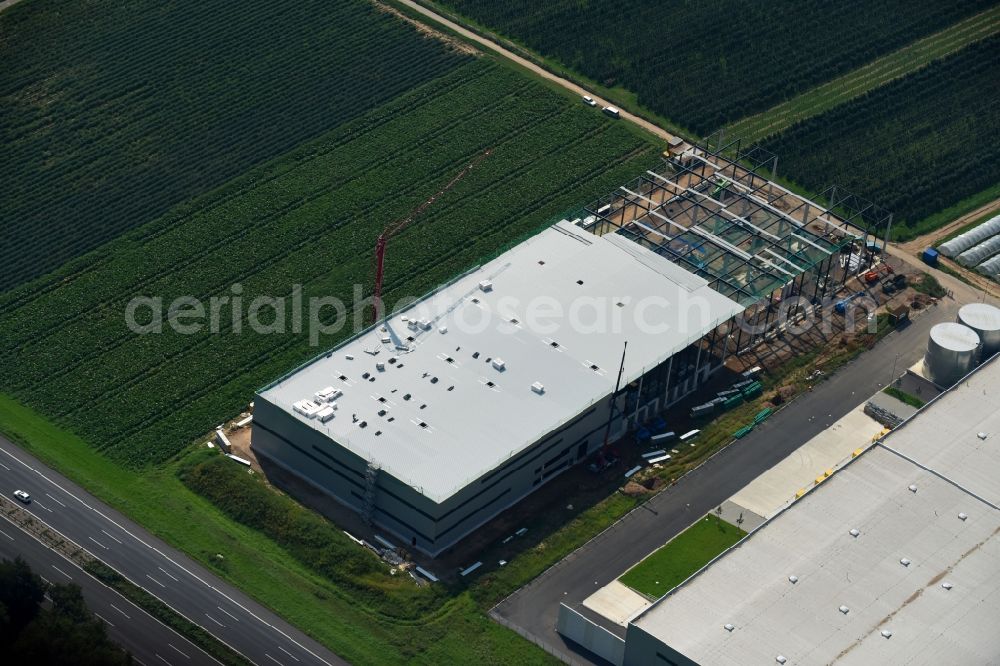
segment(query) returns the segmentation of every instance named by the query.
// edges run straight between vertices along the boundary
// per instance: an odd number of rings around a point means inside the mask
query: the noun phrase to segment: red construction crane
[[[389,239],[401,231],[421,214],[441,196],[451,189],[475,167],[492,153],[492,147],[481,153],[470,162],[436,193],[413,210],[406,217],[387,226],[377,239],[375,257],[376,262],[374,294],[373,298],[375,321],[381,321],[383,313],[382,292],[384,270],[385,253]]]

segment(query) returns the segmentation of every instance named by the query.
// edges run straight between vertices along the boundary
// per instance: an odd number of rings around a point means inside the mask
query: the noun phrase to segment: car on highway
[[[13,492],[13,496],[18,500],[25,504],[31,503],[31,498],[30,494],[23,490],[18,489]]]
[[[583,95],[582,100],[585,104],[589,106],[594,107],[598,104],[597,103],[591,96],[584,96]]]

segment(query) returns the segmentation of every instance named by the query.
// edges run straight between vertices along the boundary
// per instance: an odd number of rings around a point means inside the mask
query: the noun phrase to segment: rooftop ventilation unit
[[[306,399],[293,403],[293,410],[301,415],[305,416],[307,418],[314,418],[321,409],[322,406],[311,400]]]
[[[419,323],[421,328],[424,330],[430,330],[432,327],[431,321],[427,319],[422,319]]]
[[[914,484],[912,484],[908,486],[908,490],[911,492],[916,493],[917,491],[917,486]]]
[[[858,529],[856,528],[852,528],[849,533],[851,536],[856,538],[858,537],[860,533]]]
[[[941,587],[945,589],[946,590],[950,590],[953,588],[953,584],[948,581],[946,581],[941,584]]]
[[[505,363],[502,359],[498,358],[494,358],[491,362],[493,368],[499,371],[505,371]]]
[[[412,320],[412,319],[407,322],[407,327],[411,330],[417,330],[418,326],[418,324],[417,320]]]
[[[735,629],[734,625],[728,623],[724,625],[724,629],[729,632],[731,632]]]
[[[382,362],[378,362],[377,364],[376,362],[376,367],[377,371],[382,372],[385,370],[385,364]]]
[[[544,393],[545,389],[543,384],[539,382],[534,382],[531,386],[531,390],[536,393],[540,395]]]
[[[387,335],[383,336],[381,336],[381,342],[385,344],[388,344],[392,342],[391,337]]]
[[[478,284],[480,290],[484,292],[488,292],[492,291],[493,287],[493,283],[489,280],[481,280]]]
[[[777,655],[775,659],[777,663],[781,664],[785,664],[787,660],[784,656],[779,654],[780,655]]]
[[[438,329],[440,334],[445,334],[449,331],[447,325],[441,325]]]
[[[341,390],[330,386],[328,386],[315,393],[316,402],[321,403],[328,403],[332,402],[338,398],[343,394]]]
[[[792,584],[793,584],[797,583],[799,579],[796,575],[790,575],[788,579]]]
[[[323,406],[316,414],[316,417],[320,422],[325,423],[331,420],[335,416],[335,412],[336,408],[332,405]]]
[[[845,605],[841,605],[838,609],[841,613],[845,615],[849,613],[849,608]]]
[[[910,561],[909,559],[904,557],[900,559],[900,564],[904,566],[904,567],[908,567],[911,563],[911,559]]]
[[[892,635],[892,631],[888,629],[884,629],[880,631],[880,633],[883,637],[889,639]]]
[[[963,521],[965,521],[968,519],[968,515],[964,512],[960,512],[958,515],[958,518]]]

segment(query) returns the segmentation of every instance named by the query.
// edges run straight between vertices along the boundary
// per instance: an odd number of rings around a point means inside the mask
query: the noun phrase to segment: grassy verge
[[[919,280],[915,281],[912,285],[915,291],[922,293],[935,298],[940,298],[946,295],[947,291],[932,274],[924,273]]]
[[[707,515],[663,546],[627,572],[619,579],[623,584],[649,597],[658,598],[685,580],[718,555],[747,535],[743,530],[724,521],[713,515]]]
[[[883,389],[883,392],[910,406],[918,409],[924,406],[927,403],[919,398],[899,389],[890,386]]]
[[[740,137],[749,143],[754,143],[781,132],[797,122],[824,112],[831,108],[926,66],[931,62],[963,48],[1000,30],[1000,5],[919,40],[837,78],[822,84],[768,110],[733,123],[726,131],[734,137]]]

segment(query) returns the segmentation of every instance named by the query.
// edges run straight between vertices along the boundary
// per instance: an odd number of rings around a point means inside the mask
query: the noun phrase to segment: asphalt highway
[[[949,298],[914,319],[907,328],[890,333],[880,343],[780,412],[739,442],[728,447],[653,498],[496,606],[490,614],[575,664],[602,664],[606,662],[561,637],[555,630],[560,602],[576,605],[711,510],[889,383],[894,373],[899,374],[922,358],[930,328],[941,321],[954,321],[959,305]]]
[[[32,495],[32,502],[23,507],[37,518],[90,552],[97,558],[256,664],[275,666],[333,666],[347,663],[267,609],[186,556],[165,544],[138,525],[104,504],[6,439],[0,436],[0,491],[9,498],[15,489],[23,489]],[[123,633],[133,633],[127,624],[116,625]]]
[[[178,666],[218,665],[217,661],[181,636],[84,571],[75,563],[50,548],[5,519],[0,522],[0,558],[13,559],[20,555],[46,582],[79,585],[90,610],[106,624],[109,637],[129,651],[141,666],[150,666],[154,664]]]

